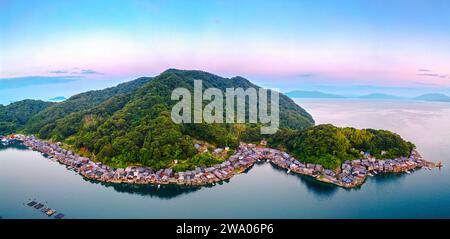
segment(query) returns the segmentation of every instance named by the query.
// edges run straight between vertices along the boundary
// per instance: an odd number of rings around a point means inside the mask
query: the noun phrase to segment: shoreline
[[[141,184],[166,185],[170,184],[188,186],[197,186],[214,185],[219,182],[229,180],[234,176],[245,172],[258,162],[265,161],[285,170],[289,173],[298,174],[312,177],[319,181],[345,188],[354,188],[362,185],[369,176],[375,176],[379,173],[408,173],[412,170],[423,168],[435,168],[435,163],[424,160],[416,150],[412,150],[410,158],[403,157],[395,159],[379,160],[375,158],[345,161],[337,171],[325,169],[320,165],[308,163],[302,163],[285,152],[274,149],[243,143],[237,148],[235,154],[228,158],[223,163],[204,168],[199,166],[194,170],[183,172],[175,172],[171,169],[163,169],[156,171],[147,167],[130,166],[126,168],[114,168],[78,155],[60,147],[61,143],[53,143],[37,139],[33,136],[18,135],[17,139],[32,150],[45,154],[62,164],[66,165],[68,169],[76,172],[85,178],[101,182],[112,183]]]

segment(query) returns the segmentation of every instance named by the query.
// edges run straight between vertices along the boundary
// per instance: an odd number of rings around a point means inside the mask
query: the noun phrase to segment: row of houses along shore
[[[99,181],[113,183],[152,184],[158,185],[165,184],[173,184],[193,186],[198,186],[212,184],[226,180],[252,167],[255,163],[267,161],[290,172],[313,177],[320,181],[333,184],[347,188],[357,187],[363,183],[367,177],[380,173],[407,173],[418,168],[430,169],[435,167],[435,163],[424,160],[418,152],[413,150],[409,158],[403,158],[380,160],[370,156],[360,160],[345,161],[338,170],[324,169],[321,165],[301,162],[283,151],[249,144],[241,143],[239,147],[234,154],[222,163],[208,167],[198,167],[194,170],[183,172],[175,172],[171,169],[154,170],[147,167],[130,166],[126,168],[114,168],[99,162],[95,162],[86,157],[82,157],[69,150],[63,149],[60,143],[54,143],[40,140],[32,136],[20,135],[16,137],[30,148],[47,155],[77,172],[86,178]]]

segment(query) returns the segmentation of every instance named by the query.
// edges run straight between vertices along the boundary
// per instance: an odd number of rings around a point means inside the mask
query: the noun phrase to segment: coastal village
[[[16,135],[15,139],[22,141],[25,146],[40,152],[57,161],[80,174],[86,178],[103,182],[116,183],[145,184],[153,184],[157,185],[172,184],[195,186],[207,185],[230,179],[235,175],[241,173],[250,168],[257,162],[269,162],[289,172],[313,177],[320,181],[347,188],[357,187],[363,184],[367,177],[382,173],[410,173],[414,170],[420,168],[430,169],[436,166],[435,163],[424,160],[418,152],[413,150],[409,158],[401,158],[382,160],[377,159],[364,152],[360,152],[363,157],[359,160],[345,161],[338,170],[329,170],[318,164],[303,163],[285,152],[276,149],[266,148],[264,142],[260,145],[241,143],[233,155],[219,164],[208,167],[198,167],[191,171],[175,172],[171,169],[161,169],[157,171],[147,167],[130,166],[126,168],[114,168],[78,155],[71,151],[62,148],[60,143],[54,143],[40,140],[33,136]],[[12,139],[8,138],[8,142]]]

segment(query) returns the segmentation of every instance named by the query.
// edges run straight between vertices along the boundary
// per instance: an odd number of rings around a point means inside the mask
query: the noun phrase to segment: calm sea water
[[[24,205],[31,200],[39,201],[65,214],[67,218],[450,218],[450,104],[401,101],[352,101],[298,100],[297,102],[313,115],[318,124],[331,123],[341,126],[350,126],[358,128],[382,128],[394,131],[416,144],[425,158],[434,161],[442,161],[445,166],[442,170],[419,170],[410,175],[400,175],[380,176],[369,178],[361,188],[348,190],[321,183],[307,177],[291,175],[268,164],[256,165],[246,173],[233,178],[228,182],[212,187],[193,188],[163,187],[159,189],[149,186],[108,185],[87,181],[72,171],[68,171],[65,167],[19,145],[0,149],[0,218],[48,218],[39,211]]]

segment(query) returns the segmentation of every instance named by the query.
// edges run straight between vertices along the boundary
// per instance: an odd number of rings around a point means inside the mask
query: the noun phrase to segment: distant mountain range
[[[332,94],[322,92],[318,91],[292,91],[285,94],[292,98],[303,98],[320,99],[318,98],[325,99],[357,99],[380,100],[414,100],[423,101],[446,102],[450,102],[450,96],[444,95],[446,94],[434,93],[424,94],[419,96],[410,98],[387,94],[381,93],[374,93],[366,95],[358,96],[349,96],[347,97],[342,95]]]

